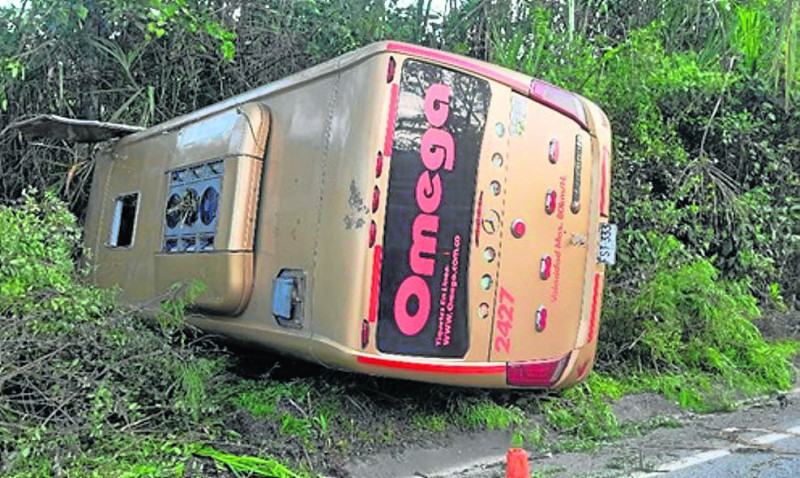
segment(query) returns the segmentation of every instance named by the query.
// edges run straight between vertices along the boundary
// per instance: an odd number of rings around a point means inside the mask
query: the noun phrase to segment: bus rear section
[[[419,380],[490,387],[561,388],[583,379],[593,363],[605,263],[614,258],[597,259],[601,251],[614,255],[613,237],[599,241],[608,214],[610,128],[600,109],[572,94],[497,67],[432,50],[389,43],[387,61],[387,132],[381,158],[389,172],[376,180],[376,195],[386,202],[376,208],[374,234],[370,241],[369,292],[357,368],[365,372]]]

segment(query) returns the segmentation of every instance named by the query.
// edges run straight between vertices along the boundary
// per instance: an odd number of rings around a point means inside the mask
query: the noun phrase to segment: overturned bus
[[[100,286],[119,286],[126,303],[151,302],[177,282],[196,278],[206,284],[190,320],[200,328],[336,368],[406,379],[480,387],[529,387],[559,389],[581,381],[592,367],[596,348],[605,266],[614,262],[616,228],[608,223],[609,205],[611,130],[604,112],[586,99],[523,75],[468,58],[396,42],[383,41],[266,86],[118,140],[96,164],[86,228],[86,244],[93,252],[94,279]]]

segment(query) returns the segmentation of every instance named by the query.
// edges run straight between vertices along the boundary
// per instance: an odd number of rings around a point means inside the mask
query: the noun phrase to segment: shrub
[[[659,390],[695,408],[703,408],[703,392],[720,383],[727,389],[749,394],[764,393],[791,388],[796,373],[789,359],[800,350],[796,342],[772,343],[766,342],[752,321],[760,316],[756,299],[750,294],[748,280],[731,281],[721,280],[719,271],[706,259],[690,257],[676,239],[652,234],[647,238],[656,252],[645,276],[635,293],[626,296],[616,293],[606,308],[606,327],[602,330],[600,357],[604,368],[629,377],[631,382],[644,381],[644,388]]]
[[[192,431],[204,413],[214,411],[214,400],[207,400],[209,388],[219,381],[223,358],[216,354],[199,355],[198,349],[186,347],[181,328],[163,329],[156,320],[144,320],[115,306],[113,291],[100,290],[86,283],[84,272],[75,269],[73,259],[79,252],[79,230],[65,205],[47,193],[38,201],[31,192],[17,206],[0,206],[0,403],[0,475],[43,476],[58,468],[75,476],[85,476],[88,470],[110,470],[137,469],[137,460],[149,463],[164,461],[160,466],[172,469],[185,459],[186,450],[177,452],[165,437]],[[144,446],[152,437],[153,447]]]
[[[87,287],[82,281],[84,274],[77,272],[73,259],[78,252],[81,234],[74,217],[56,198],[52,193],[45,193],[41,203],[34,198],[35,192],[23,196],[23,203],[21,207],[0,206],[0,316],[10,319],[25,316],[29,327],[43,327],[52,331],[70,329],[82,323],[99,319],[114,309],[114,292]]]

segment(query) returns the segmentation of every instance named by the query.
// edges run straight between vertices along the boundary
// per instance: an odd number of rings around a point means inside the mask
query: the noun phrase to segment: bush
[[[181,345],[186,340],[180,328],[162,329],[156,321],[142,319],[115,306],[113,291],[103,291],[85,283],[85,272],[76,270],[72,259],[78,254],[79,230],[65,205],[47,193],[38,201],[31,192],[18,206],[0,206],[0,389],[0,475],[42,476],[58,469],[75,476],[85,476],[88,470],[136,470],[138,461],[149,462],[161,460],[168,469],[177,466],[189,450],[177,451],[166,437],[189,433],[197,428],[197,420],[215,406],[207,391],[219,381],[224,359],[217,354],[200,354],[194,349]]]
[[[87,287],[82,282],[83,274],[76,271],[73,259],[78,252],[81,234],[74,217],[52,193],[46,193],[42,201],[38,202],[31,193],[25,195],[21,207],[0,206],[0,316],[10,319],[26,316],[27,327],[67,330],[85,322],[98,320],[113,310],[114,292]]]
[[[675,238],[651,234],[646,238],[654,253],[636,291],[630,295],[614,294],[606,308],[607,322],[602,330],[599,351],[601,367],[633,382],[643,382],[644,388],[655,389],[696,408],[704,408],[704,395],[714,384],[748,395],[785,390],[792,386],[796,372],[789,359],[800,350],[797,342],[773,343],[766,342],[753,322],[761,315],[756,300],[750,293],[748,280],[732,281],[721,280],[719,272],[707,259],[693,258]]]

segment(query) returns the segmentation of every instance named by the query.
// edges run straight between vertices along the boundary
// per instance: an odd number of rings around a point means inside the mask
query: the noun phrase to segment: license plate
[[[607,265],[614,265],[616,256],[616,248],[617,226],[613,224],[601,223],[599,230],[599,244],[597,256],[597,262]]]

